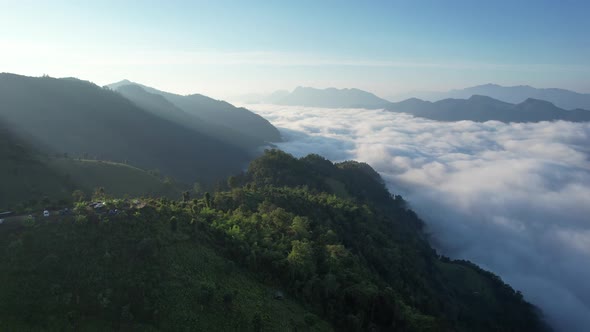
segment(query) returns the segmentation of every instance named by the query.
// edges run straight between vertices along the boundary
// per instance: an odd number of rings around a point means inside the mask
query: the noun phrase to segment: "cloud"
[[[267,105],[248,105],[281,129],[287,141],[277,146],[297,156],[319,153],[334,161],[353,159],[368,162],[383,176],[392,192],[402,194],[425,221],[433,244],[442,252],[455,258],[468,259],[497,274],[516,289],[521,290],[527,299],[541,308],[549,322],[559,331],[590,331],[590,209],[590,124],[560,122],[527,124],[506,124],[498,122],[475,123],[467,121],[444,123],[378,110],[346,109],[324,109]]]

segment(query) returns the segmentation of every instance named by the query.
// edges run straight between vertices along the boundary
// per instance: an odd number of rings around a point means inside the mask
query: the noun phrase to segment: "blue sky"
[[[30,75],[74,76],[104,84],[126,78],[180,93],[199,92],[221,97],[245,93],[290,89],[300,85],[323,87],[358,87],[386,96],[417,90],[442,90],[492,82],[507,85],[527,84],[539,87],[560,87],[590,93],[590,2],[584,1],[221,1],[0,1],[0,70]]]

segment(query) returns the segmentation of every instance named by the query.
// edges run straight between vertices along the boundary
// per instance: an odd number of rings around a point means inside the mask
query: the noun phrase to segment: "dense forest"
[[[315,154],[299,159],[278,150],[270,150],[253,162],[245,173],[230,177],[219,191],[192,198],[186,191],[179,200],[159,199],[114,199],[99,190],[92,199],[107,204],[97,209],[80,199],[72,213],[44,218],[34,216],[6,221],[0,234],[0,330],[160,330],[169,331],[210,330],[295,331],[318,330],[360,331],[546,331],[537,310],[498,277],[466,261],[451,260],[436,253],[422,231],[422,222],[400,196],[390,194],[377,173],[366,164],[352,161],[335,164]]]

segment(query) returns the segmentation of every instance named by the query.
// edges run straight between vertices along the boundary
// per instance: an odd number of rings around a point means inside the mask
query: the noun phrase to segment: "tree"
[[[193,191],[196,196],[198,196],[202,194],[202,190],[203,190],[202,186],[199,182],[195,182],[193,185]]]
[[[262,317],[259,312],[255,313],[252,319],[252,325],[253,331],[254,331],[258,332],[263,331],[263,322]]]
[[[230,189],[234,189],[234,188],[238,187],[238,178],[234,176],[230,176],[228,179],[227,183]]]
[[[226,307],[226,308],[230,309],[233,303],[234,298],[234,294],[233,294],[229,292],[223,295],[223,302]]]
[[[176,232],[178,227],[178,224],[176,216],[172,216],[170,219],[170,228],[172,232]]]
[[[210,208],[211,206],[211,197],[209,193],[210,192],[206,192],[204,195],[204,196],[206,207]]]
[[[305,218],[303,218],[298,216],[294,218],[291,226],[291,230],[301,239],[305,239],[309,237],[309,221]]]
[[[72,195],[74,202],[80,202],[85,200],[85,195],[83,191],[79,190],[75,190],[72,194]]]
[[[313,254],[313,249],[311,245],[308,241],[304,241],[294,240],[292,243],[292,250],[288,255],[287,259],[292,268],[295,273],[300,273],[304,275],[312,274],[315,270],[315,264]]]
[[[101,200],[105,198],[106,196],[104,187],[99,187],[97,188],[96,188],[93,194],[92,199],[95,200]]]

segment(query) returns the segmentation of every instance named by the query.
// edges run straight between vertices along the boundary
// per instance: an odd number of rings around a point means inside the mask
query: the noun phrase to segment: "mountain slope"
[[[179,95],[162,91],[136,83],[126,80],[108,85],[111,89],[118,90],[129,85],[135,85],[143,88],[146,92],[162,96],[168,101],[183,111],[217,127],[230,129],[241,134],[248,139],[254,138],[261,142],[277,142],[281,140],[280,134],[277,129],[273,126],[265,119],[255,114],[244,108],[238,108],[224,101],[217,100],[198,94],[194,94],[186,96]]]
[[[124,161],[144,169],[158,169],[163,173],[184,182],[191,183],[197,180],[210,183],[216,179],[240,170],[247,163],[249,156],[245,151],[170,121],[164,120],[140,108],[119,94],[108,89],[101,88],[91,83],[72,79],[36,78],[7,74],[0,74],[0,99],[2,103],[0,110],[0,118],[15,131],[24,133],[43,143],[43,148],[48,148],[59,153],[67,153],[78,156],[89,155],[103,160]]]
[[[330,326],[289,297],[279,300],[273,298],[276,288],[259,280],[255,276],[220,254],[205,232],[193,230],[180,214],[170,209],[181,208],[175,204],[164,205],[151,200],[145,208],[132,209],[129,204],[120,201],[107,201],[108,209],[117,209],[122,212],[116,215],[97,214],[91,209],[76,208],[75,216],[52,217],[50,222],[37,221],[27,227],[12,227],[15,231],[4,229],[0,233],[0,250],[5,254],[0,256],[0,330],[7,331],[277,331],[331,331]],[[172,231],[170,226],[171,214],[180,220],[178,230]]]
[[[273,96],[273,103],[281,105],[304,106],[334,108],[384,108],[389,102],[376,96],[371,93],[357,89],[338,89],[334,88],[318,89],[307,87],[298,87],[286,96],[280,93]]]
[[[551,88],[540,89],[525,85],[517,86],[502,86],[495,84],[485,84],[463,89],[450,90],[449,92],[414,93],[414,97],[432,101],[436,101],[449,98],[462,99],[467,99],[474,95],[485,95],[503,101],[511,103],[520,103],[530,98],[548,101],[563,109],[583,109],[590,110],[590,94],[585,94],[563,89]]]
[[[562,120],[576,122],[590,121],[590,111],[582,110],[578,109],[574,110],[565,110],[557,107],[550,102],[533,99],[528,99],[519,104],[512,104],[504,102],[486,96],[474,95],[467,99],[446,99],[435,102],[429,102],[414,98],[391,104],[386,108],[391,111],[407,113],[420,117],[441,121],[455,121],[468,120],[480,122],[492,120],[506,122],[533,122]]]
[[[0,211],[7,209],[14,209],[18,204],[25,203],[31,206],[47,197],[53,199],[62,199],[69,198],[75,187],[73,182],[48,165],[49,158],[35,150],[25,141],[17,136],[4,124],[0,121]]]
[[[152,195],[176,198],[181,196],[181,190],[171,183],[167,183],[143,170],[127,165],[94,160],[81,160],[61,157],[57,158],[50,154],[42,154],[23,139],[6,129],[5,125],[0,124],[0,193],[0,210],[13,210],[25,207],[44,209],[52,205],[63,205],[71,200],[73,191],[80,190],[89,197],[96,188],[102,187],[107,194],[115,197]]]
[[[391,196],[377,173],[369,165],[352,161],[334,164],[317,155],[297,159],[281,151],[271,150],[250,164],[247,173],[227,179],[232,190],[181,202],[165,200],[146,200],[136,203],[119,200],[107,201],[107,209],[117,208],[122,212],[114,216],[99,213],[80,204],[75,210],[76,216],[57,217],[50,223],[27,221],[12,232],[0,232],[0,250],[9,254],[0,256],[0,321],[7,330],[52,326],[54,330],[95,328],[105,330],[159,329],[164,330],[330,330],[323,320],[328,320],[337,331],[546,331],[537,310],[498,277],[466,261],[454,261],[439,255],[431,248],[422,232],[422,222],[400,196]]]
[[[133,166],[124,164],[97,160],[89,160],[65,158],[52,158],[49,163],[51,167],[59,172],[75,184],[76,189],[82,190],[88,195],[92,193],[96,188],[103,188],[105,193],[112,197],[139,197],[143,196],[176,198],[181,197],[181,190],[179,186],[175,184],[164,180],[156,175]]]
[[[160,94],[152,93],[148,92],[139,85],[135,84],[117,86],[116,91],[120,93],[126,98],[130,100],[140,107],[163,119],[170,121],[182,126],[199,132],[223,142],[244,149],[250,153],[255,153],[260,146],[267,144],[263,139],[250,136],[225,126],[203,120],[202,118],[192,113],[188,113],[171,102]]]

